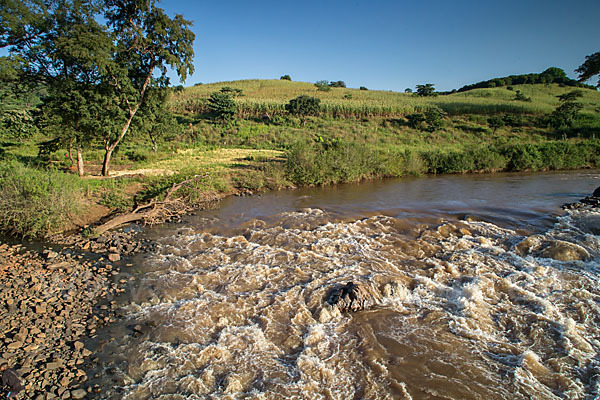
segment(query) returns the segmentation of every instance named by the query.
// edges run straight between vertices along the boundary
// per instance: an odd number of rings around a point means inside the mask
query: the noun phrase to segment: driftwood
[[[173,194],[183,187],[207,177],[204,175],[188,179],[173,185],[167,192],[163,200],[153,200],[146,204],[136,206],[134,210],[126,214],[117,215],[108,221],[100,225],[93,230],[94,235],[100,235],[107,231],[128,223],[136,221],[143,221],[145,225],[153,225],[158,224],[190,211],[199,205],[192,205],[186,198],[178,197],[173,198]],[[202,201],[203,205],[207,205],[216,201],[217,196],[211,196]]]

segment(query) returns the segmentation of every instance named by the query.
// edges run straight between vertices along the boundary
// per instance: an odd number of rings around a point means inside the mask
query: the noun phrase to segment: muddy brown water
[[[101,397],[131,399],[505,399],[593,399],[600,395],[600,288],[599,283],[600,211],[561,211],[560,205],[589,195],[600,183],[600,170],[559,173],[478,175],[399,179],[325,188],[276,192],[259,196],[225,199],[218,209],[187,217],[183,223],[166,225],[146,233],[158,242],[157,252],[136,258],[133,269],[141,274],[130,290],[130,302],[124,306],[125,321],[111,327],[112,338],[98,355],[105,366],[92,381],[104,385]],[[377,302],[373,308],[353,314],[341,314],[323,302],[331,287],[350,281],[364,284]]]

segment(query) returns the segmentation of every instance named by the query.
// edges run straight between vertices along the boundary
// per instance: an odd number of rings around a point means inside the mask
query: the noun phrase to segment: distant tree
[[[337,81],[333,82],[330,82],[329,85],[330,87],[335,88],[346,88],[346,85],[344,81]]]
[[[555,96],[558,98],[561,103],[571,102],[575,101],[583,96],[583,92],[580,90],[575,90],[561,95]]]
[[[287,74],[282,76],[281,75],[280,80],[286,80],[290,81],[292,80],[290,76],[290,75]]]
[[[314,84],[317,88],[318,91],[330,91],[331,89],[331,88],[328,81],[326,80],[322,80],[318,81]]]
[[[425,121],[427,125],[427,130],[431,132],[441,129],[444,125],[444,119],[447,113],[440,108],[436,106],[432,106],[425,111]]]
[[[489,126],[493,129],[493,134],[495,134],[498,128],[500,128],[504,126],[505,125],[504,120],[498,115],[488,118],[488,122]]]
[[[530,97],[528,97],[521,92],[520,90],[516,90],[514,99],[512,100],[519,101],[530,102],[532,101]]]
[[[597,88],[600,88],[600,51],[586,57],[585,61],[576,71],[579,75],[579,81],[583,82],[591,78],[596,75],[599,75],[598,79]]]
[[[227,87],[223,87],[219,90],[223,93],[229,94],[231,96],[235,98],[236,97],[240,97],[244,96],[243,91],[242,89],[234,88],[226,86]]]
[[[211,93],[208,101],[209,103],[209,109],[215,118],[219,119],[222,121],[226,121],[230,119],[235,115],[237,111],[237,107],[235,102],[230,94],[222,91],[221,91]]]
[[[579,112],[583,107],[583,105],[575,100],[583,96],[583,92],[576,90],[562,95],[556,96],[559,100],[561,104],[554,110],[550,116],[550,124],[556,128],[572,127],[579,116]]]
[[[403,91],[406,93],[413,93],[413,90],[411,88],[407,88]]]
[[[414,129],[421,129],[423,124],[424,123],[426,119],[424,114],[422,113],[415,113],[407,115],[406,115],[408,126]]]
[[[428,83],[427,84],[419,85],[416,86],[417,91],[416,92],[417,95],[422,97],[435,96],[435,91],[434,84]]]
[[[291,114],[300,116],[304,127],[306,120],[306,116],[311,115],[317,115],[320,110],[320,98],[311,97],[306,95],[301,95],[289,101],[289,102],[285,107],[287,111]]]
[[[367,91],[368,89],[368,88],[364,86],[360,86],[359,90]]]

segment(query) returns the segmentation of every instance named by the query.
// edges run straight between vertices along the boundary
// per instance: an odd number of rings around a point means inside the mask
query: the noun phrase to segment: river
[[[259,196],[226,198],[218,208],[186,217],[183,222],[149,230],[146,235],[158,242],[156,253],[136,257],[130,270],[136,277],[123,308],[124,319],[103,334],[112,338],[101,346],[99,374],[90,382],[103,384],[102,398],[147,399],[590,399],[600,395],[600,211],[561,211],[560,206],[591,194],[600,184],[600,170],[556,173],[474,175],[395,179],[332,187],[273,192]],[[350,281],[365,286],[376,303],[371,309],[343,315],[324,301],[331,289]]]

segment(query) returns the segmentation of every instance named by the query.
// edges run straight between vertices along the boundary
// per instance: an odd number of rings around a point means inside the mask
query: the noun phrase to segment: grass
[[[193,86],[171,96],[171,109],[178,114],[195,114],[208,112],[206,102],[210,94],[226,86],[243,90],[244,96],[236,99],[239,108],[238,117],[242,118],[261,117],[266,111],[272,116],[285,114],[284,106],[291,99],[301,95],[308,95],[320,98],[324,113],[334,117],[388,117],[399,116],[422,111],[434,105],[453,115],[466,114],[490,114],[505,113],[534,114],[549,113],[559,104],[556,96],[574,90],[569,87],[562,87],[556,84],[542,85],[514,85],[514,92],[503,87],[497,88],[479,89],[437,97],[420,97],[410,94],[388,91],[364,90],[345,88],[333,88],[328,92],[319,91],[312,83],[275,80],[241,80]],[[600,92],[588,89],[581,89],[585,96],[580,100],[584,105],[584,113],[597,113],[600,102]],[[520,90],[526,97],[531,97],[532,102],[520,102],[514,100],[516,90]]]
[[[200,202],[213,194],[245,193],[303,185],[322,185],[392,176],[451,173],[587,168],[600,166],[600,93],[584,88],[582,116],[574,127],[556,130],[549,127],[546,116],[559,105],[556,96],[573,90],[559,85],[514,85],[515,92],[504,88],[480,89],[437,97],[423,98],[403,93],[336,88],[326,92],[319,91],[310,83],[282,81],[247,80],[195,86],[173,95],[169,104],[179,120],[178,128],[161,141],[155,153],[148,138],[131,132],[115,153],[113,159],[114,179],[103,179],[99,174],[103,151],[100,142],[85,151],[87,177],[76,177],[63,148],[51,153],[49,160],[37,159],[37,143],[49,139],[41,134],[23,141],[0,139],[0,232],[20,237],[41,237],[70,227],[72,216],[94,204],[99,204],[115,211],[126,211],[138,204],[163,195],[174,183],[191,177],[202,176],[186,194],[186,200]],[[225,86],[241,89],[246,96],[238,98],[239,112],[235,119],[226,123],[214,122],[206,113],[206,100],[210,93]],[[319,116],[306,117],[305,121],[284,112],[284,106],[291,98],[306,94],[322,98],[323,110]],[[413,129],[409,125],[405,115],[426,110],[437,106],[447,113],[440,128],[433,129]],[[487,120],[492,116],[500,116],[506,125],[494,128]],[[533,101],[527,102],[513,100],[517,89]],[[265,112],[270,114],[270,121],[261,119]]]

